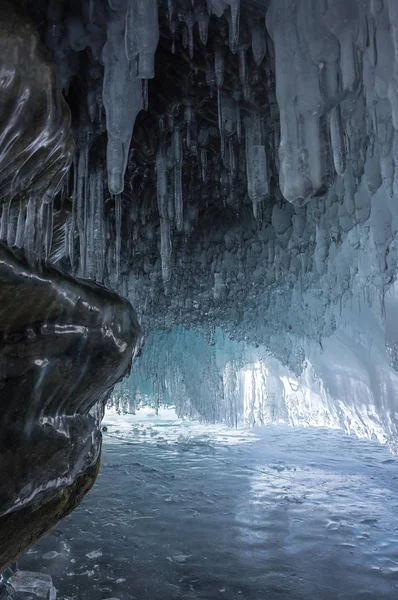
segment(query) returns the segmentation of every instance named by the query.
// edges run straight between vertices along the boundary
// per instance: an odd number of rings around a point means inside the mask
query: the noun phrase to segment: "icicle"
[[[167,207],[167,211],[168,217],[171,224],[175,219],[175,213],[174,200],[174,196],[170,194],[168,196]]]
[[[95,221],[95,226],[96,250],[95,254],[96,258],[96,280],[102,283],[104,279],[105,255],[105,234],[104,211],[104,196],[103,173],[102,167],[98,165],[96,172],[96,198]]]
[[[245,122],[246,144],[246,166],[248,185],[248,194],[253,204],[253,212],[256,217],[258,210],[258,205],[265,200],[269,193],[268,171],[265,147],[262,141],[261,123],[259,117],[256,115],[251,118],[246,116]]]
[[[158,208],[160,219],[161,249],[162,277],[164,282],[169,281],[171,276],[171,246],[170,223],[166,201],[167,197],[167,160],[163,149],[159,148],[156,159],[157,191]]]
[[[126,170],[131,139],[136,117],[142,105],[142,83],[137,79],[132,79],[130,74],[129,63],[123,51],[124,35],[124,22],[117,13],[108,25],[107,41],[103,51],[103,59],[105,69],[103,87],[103,100],[106,112],[106,122],[108,134],[107,159],[108,181],[109,190],[113,196],[122,192],[124,188],[124,176]]]
[[[174,195],[175,215],[176,227],[178,231],[182,231],[183,225],[183,207],[182,184],[182,168],[180,164],[176,164],[174,167]]]
[[[222,115],[223,129],[224,135],[228,137],[233,135],[236,131],[236,109],[235,104],[230,94],[222,93]]]
[[[192,13],[188,13],[185,21],[187,26],[188,34],[188,42],[189,54],[191,59],[193,58],[194,50],[193,25],[194,26],[193,16]]]
[[[245,99],[247,99],[249,95],[248,82],[247,64],[246,59],[246,50],[242,48],[239,52],[239,75]]]
[[[16,228],[18,216],[18,208],[15,202],[10,202],[9,213],[7,232],[7,244],[10,248],[15,245],[16,232]]]
[[[218,117],[218,121],[219,131],[221,139],[221,141],[223,137],[223,133],[222,112],[222,95],[221,88],[217,88],[217,103]]]
[[[121,194],[117,194],[115,197],[115,223],[116,231],[115,252],[115,256],[116,276],[118,282],[120,278],[121,239],[121,233],[122,213],[122,209]]]
[[[6,242],[7,238],[8,223],[8,219],[10,208],[10,202],[8,202],[2,205],[2,212],[0,224],[0,237],[1,241]]]
[[[166,157],[164,151],[160,148],[157,153],[156,160],[157,189],[157,194],[159,214],[163,217],[167,212],[166,208],[167,186],[167,162]]]
[[[235,177],[237,172],[237,158],[232,136],[228,140],[228,147],[229,161],[230,171],[233,177]]]
[[[92,123],[94,123],[95,119],[96,119],[97,105],[97,95],[96,90],[89,90],[87,96],[87,104],[89,116]]]
[[[225,137],[223,134],[220,139],[220,151],[222,160],[224,161],[225,159],[226,144]]]
[[[51,202],[49,203],[42,203],[40,209],[40,218],[41,240],[42,247],[44,248],[44,256],[46,261],[49,258],[51,251],[53,232],[53,203]]]
[[[183,28],[182,33],[182,38],[183,48],[186,50],[188,47],[188,32],[187,28]]]
[[[134,0],[129,0],[127,8],[125,28],[125,45],[126,57],[130,65],[136,61],[138,52],[136,35],[135,24],[135,5]]]
[[[253,56],[255,63],[259,66],[263,60],[266,53],[266,40],[265,27],[261,24],[257,24],[252,30],[252,48]]]
[[[233,53],[237,48],[239,40],[240,13],[240,0],[226,0],[230,7],[231,11],[231,17],[230,40],[230,47]]]
[[[218,47],[215,51],[215,56],[214,69],[215,77],[217,88],[217,96],[218,118],[219,131],[221,140],[220,143],[222,156],[223,154],[224,142],[223,138],[222,107],[222,92],[221,92],[224,81],[224,53],[222,48]]]
[[[193,116],[192,109],[192,105],[188,104],[185,109],[184,115],[184,119],[187,125],[187,148],[190,149],[191,145],[191,127]]]
[[[199,29],[199,33],[200,39],[203,45],[206,46],[208,41],[208,34],[209,18],[207,13],[203,11],[202,11],[198,13],[197,18],[198,25]]]
[[[223,0],[208,0],[209,15],[212,11],[217,17],[221,18],[225,10],[226,6],[226,2]]]
[[[143,88],[142,92],[143,96],[143,110],[147,112],[148,110],[148,79],[144,79],[143,82]]]
[[[336,172],[339,176],[344,173],[346,164],[345,157],[344,135],[341,117],[340,106],[336,106],[331,112],[330,117],[330,131],[333,155],[333,159]]]
[[[16,247],[21,248],[23,247],[24,237],[24,232],[26,213],[26,203],[21,200],[20,202],[16,233],[15,242],[14,242]]]
[[[64,243],[63,256],[67,259],[69,259],[69,244],[70,226],[70,222],[68,218],[67,218],[64,225],[65,229],[64,236]]]
[[[240,105],[239,101],[236,101],[236,127],[238,140],[240,143],[241,139],[242,127],[241,120],[240,109]]]
[[[69,230],[68,242],[69,246],[69,253],[68,251],[71,266],[72,268],[72,272],[74,272],[74,240],[76,224],[76,211],[78,188],[78,164],[75,156],[73,163],[73,176],[74,188],[71,199],[72,201],[72,207],[71,224]]]
[[[84,24],[79,18],[70,16],[65,20],[65,26],[68,38],[68,42],[71,49],[77,52],[81,51],[87,46],[89,41],[87,35]]]
[[[175,214],[176,226],[178,231],[181,231],[183,226],[183,208],[182,185],[182,148],[180,132],[178,128],[175,128],[173,134],[173,156],[175,165],[174,166],[174,194]]]
[[[214,68],[215,76],[217,87],[222,88],[224,81],[224,68],[225,70],[224,61],[224,53],[222,48],[218,47],[215,51],[214,60]]]
[[[134,7],[134,18],[132,26],[135,32],[138,56],[138,77],[142,79],[150,79],[154,77],[154,57],[158,45],[159,39],[158,4],[156,0],[129,0]]]
[[[201,151],[201,163],[202,181],[205,183],[207,180],[207,152],[206,148],[202,148]]]
[[[175,42],[176,26],[176,22],[173,20],[171,20],[169,25],[170,27],[170,31],[172,39],[172,46],[171,51],[172,49],[172,54],[175,54]]]
[[[37,199],[32,195],[29,199],[27,206],[25,222],[24,233],[24,239],[23,246],[26,252],[28,259],[32,260],[35,254],[37,254],[36,241],[38,236],[36,230],[37,225],[36,221],[37,211]]]
[[[79,234],[79,246],[80,250],[79,257],[80,262],[79,265],[79,275],[83,277],[85,273],[86,261],[85,227],[85,215],[86,193],[86,181],[88,170],[88,145],[86,144],[84,148],[80,150],[77,169],[77,210],[76,210],[78,234]]]
[[[95,255],[96,251],[95,244],[95,223],[96,201],[96,195],[97,191],[96,186],[96,172],[91,172],[88,180],[89,188],[87,196],[88,207],[87,212],[86,239],[86,277],[93,279],[95,278]]]

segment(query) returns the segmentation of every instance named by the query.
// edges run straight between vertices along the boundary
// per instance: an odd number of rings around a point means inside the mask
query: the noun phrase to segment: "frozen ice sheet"
[[[238,600],[278,599],[301,600],[394,600],[398,591],[397,519],[398,461],[380,444],[322,428],[297,429],[281,426],[236,431],[177,420],[172,412],[155,415],[150,410],[131,416],[107,415],[101,474],[94,489],[78,510],[61,524],[57,530],[21,561],[21,567],[39,569],[52,575],[61,597],[77,600],[101,600],[105,598],[163,600],[205,600],[226,597]],[[57,559],[43,563],[42,552],[59,551]],[[86,554],[103,553],[95,559],[87,559]]]

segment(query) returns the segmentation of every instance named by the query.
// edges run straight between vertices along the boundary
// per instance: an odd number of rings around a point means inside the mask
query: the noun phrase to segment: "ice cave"
[[[398,0],[0,0],[0,600],[397,600],[398,587]]]

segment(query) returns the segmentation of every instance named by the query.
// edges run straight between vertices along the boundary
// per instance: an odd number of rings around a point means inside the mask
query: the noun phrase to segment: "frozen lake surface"
[[[283,426],[238,431],[178,421],[171,411],[163,411],[158,418],[150,411],[142,411],[135,416],[106,415],[101,471],[96,485],[77,510],[18,563],[19,569],[51,574],[59,598],[66,600],[210,600],[214,599],[237,600],[392,600],[398,598],[398,460],[377,443],[350,437],[339,431],[320,429],[293,429]]]

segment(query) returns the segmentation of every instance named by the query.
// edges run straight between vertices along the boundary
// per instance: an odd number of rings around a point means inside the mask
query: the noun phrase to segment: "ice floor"
[[[260,430],[238,431],[177,421],[172,413],[164,412],[158,417],[147,411],[134,416],[106,415],[101,474],[94,488],[79,508],[50,535],[19,561],[18,568],[52,575],[58,599],[69,600],[181,600],[213,600],[327,600],[398,599],[398,461],[382,446],[331,430],[319,429],[292,429],[280,426]]]

